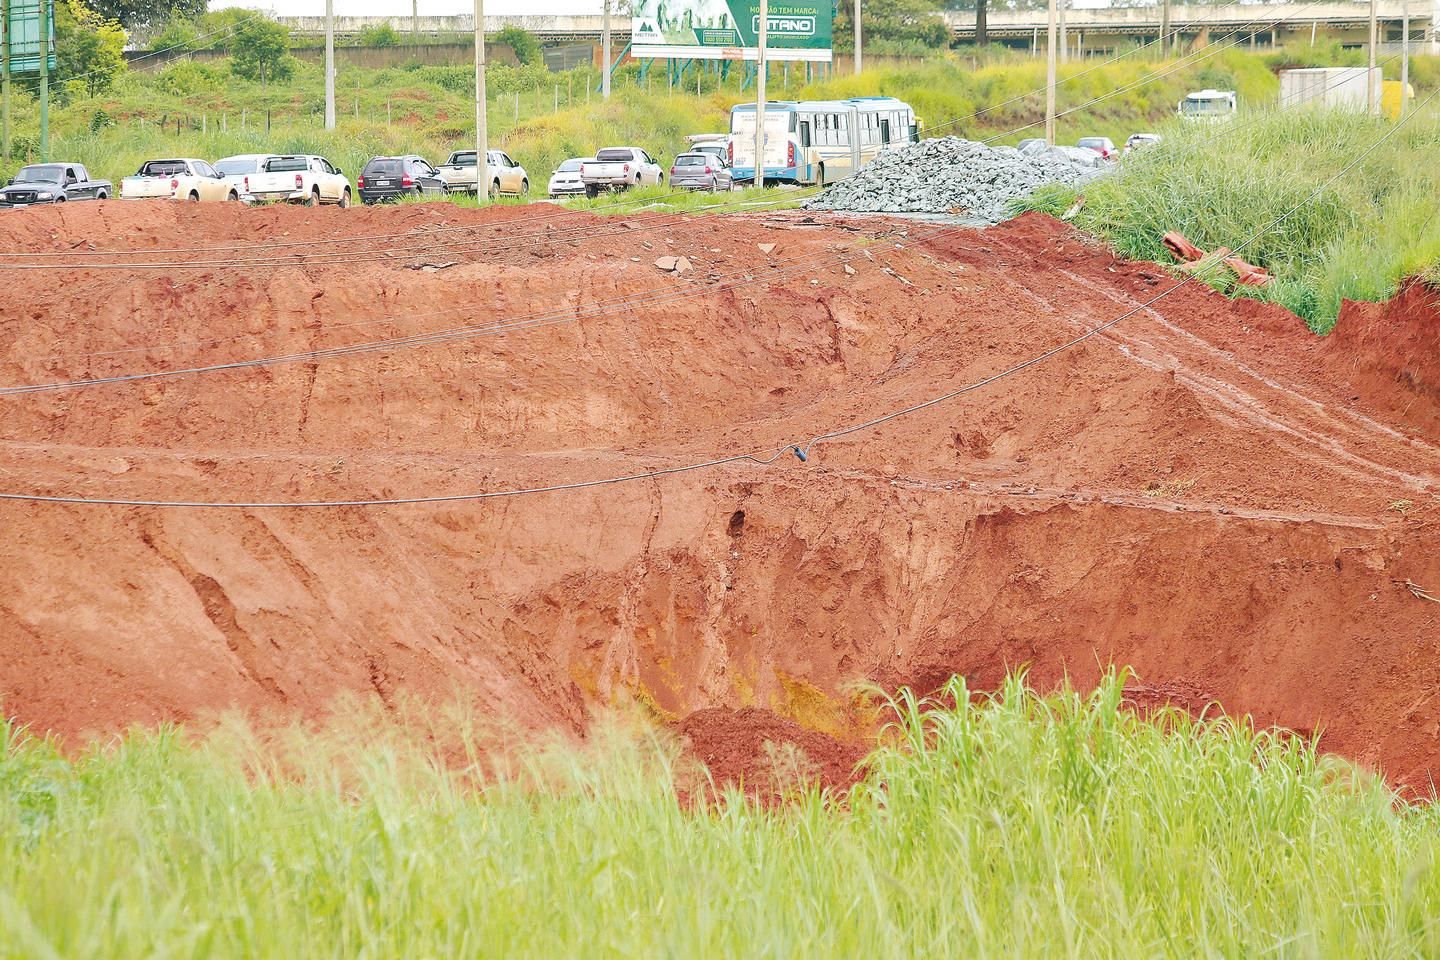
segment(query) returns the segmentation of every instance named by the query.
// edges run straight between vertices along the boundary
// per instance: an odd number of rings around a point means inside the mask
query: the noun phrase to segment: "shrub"
[[[358,45],[368,47],[392,47],[400,45],[400,35],[388,22],[376,25],[368,25],[362,28],[358,36]]]

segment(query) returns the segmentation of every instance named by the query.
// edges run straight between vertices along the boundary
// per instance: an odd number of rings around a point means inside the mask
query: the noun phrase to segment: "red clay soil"
[[[804,727],[769,710],[750,707],[738,709],[715,707],[696,711],[672,726],[687,753],[701,761],[708,771],[714,795],[734,786],[763,801],[779,800],[798,787],[814,782],[830,788],[843,788],[858,781],[866,749],[862,743],[840,740],[829,734]]]
[[[593,706],[638,691],[667,713],[723,768],[763,737],[840,714],[853,681],[932,688],[956,672],[983,688],[1027,662],[1036,681],[1092,681],[1108,663],[1132,665],[1146,690],[1184,691],[1295,729],[1324,729],[1326,746],[1415,784],[1440,770],[1440,602],[1440,476],[1440,429],[1422,415],[1414,384],[1431,385],[1435,315],[1410,287],[1393,308],[1347,308],[1333,341],[1313,336],[1288,312],[1189,286],[1147,307],[1174,279],[1153,264],[1123,262],[1055,221],[1031,216],[983,232],[881,220],[778,214],[683,219],[647,214],[624,221],[546,209],[470,211],[437,204],[351,211],[104,203],[0,217],[0,251],[145,247],[148,262],[218,260],[192,269],[7,271],[0,307],[0,387],[176,370],[536,316],[545,321],[383,351],[0,398],[0,491],[116,498],[272,501],[454,495],[633,475],[749,451],[764,453],[946,393],[1046,351],[1125,311],[1135,314],[1096,337],[988,387],[766,465],[747,462],[597,487],[500,499],[383,508],[167,509],[0,501],[0,696],[8,715],[66,738],[230,710],[321,712],[343,690],[467,697],[537,725],[582,729]],[[238,242],[304,246],[164,254],[163,249]],[[676,275],[653,266],[660,255],[685,255],[694,268]],[[1358,314],[1377,332],[1346,339]]]
[[[1396,297],[1386,304],[1345,301],[1334,329],[1326,341],[1328,369],[1335,374],[1354,400],[1363,400],[1368,406],[1384,412],[1391,422],[1420,436],[1440,436],[1440,290],[1416,278],[1405,283]]]

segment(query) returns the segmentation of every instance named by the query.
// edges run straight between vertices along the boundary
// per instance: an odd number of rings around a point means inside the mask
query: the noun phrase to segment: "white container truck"
[[[1301,107],[1365,111],[1371,102],[1367,87],[1367,73],[1373,88],[1373,104],[1378,111],[1382,93],[1382,72],[1378,66],[1372,73],[1367,67],[1332,67],[1328,68],[1299,68],[1280,71],[1280,105],[1285,108]]]

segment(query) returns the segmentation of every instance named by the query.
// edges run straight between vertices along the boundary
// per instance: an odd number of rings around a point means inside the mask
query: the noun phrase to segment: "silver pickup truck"
[[[587,196],[594,197],[603,191],[628,189],[635,186],[664,184],[664,172],[658,163],[643,149],[636,147],[608,147],[598,151],[593,161],[584,162],[581,167],[581,177]]]

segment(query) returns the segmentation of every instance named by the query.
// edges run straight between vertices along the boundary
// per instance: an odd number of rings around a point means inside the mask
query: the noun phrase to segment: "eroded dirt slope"
[[[856,679],[931,687],[958,671],[983,687],[1023,662],[1043,682],[1129,663],[1149,686],[1305,730],[1324,725],[1327,745],[1419,784],[1440,762],[1440,589],[1440,434],[1385,372],[1357,387],[1332,373],[1348,341],[1316,339],[1286,312],[1187,287],[1147,308],[1141,305],[1175,282],[1153,265],[1120,262],[1054,221],[1030,217],[987,231],[782,214],[696,219],[463,211],[437,205],[349,212],[109,204],[3,218],[2,249],[171,248],[268,240],[304,246],[148,255],[145,262],[212,260],[198,269],[69,271],[66,283],[9,271],[0,317],[0,382],[9,386],[177,370],[488,324],[442,343],[0,398],[0,487],[10,491],[139,499],[314,500],[439,496],[626,476],[748,451],[764,453],[943,394],[1039,354],[1122,312],[1138,311],[1108,331],[996,385],[764,466],[747,462],[614,485],[493,500],[384,508],[170,509],[0,502],[0,697],[19,720],[70,736],[233,708],[321,710],[339,690],[462,694],[533,723],[582,728],[589,706],[630,690],[677,720],[710,708],[764,708],[821,731],[843,732],[845,688]],[[1370,317],[1403,316],[1396,338],[1433,336],[1436,313],[1424,304]],[[686,255],[693,269],[673,275],[653,266],[660,255]]]

